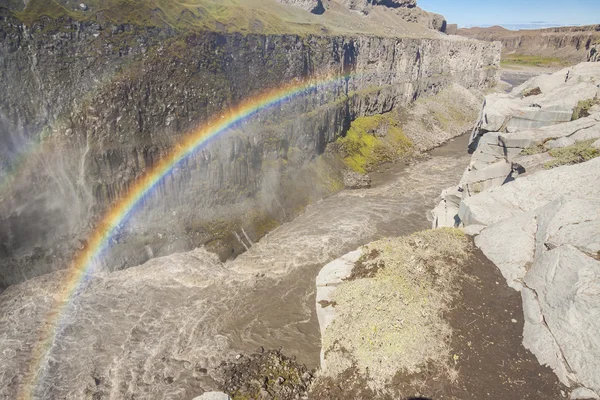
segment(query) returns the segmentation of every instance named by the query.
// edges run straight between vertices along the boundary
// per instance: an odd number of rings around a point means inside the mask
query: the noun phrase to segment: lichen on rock
[[[452,229],[419,232],[407,237],[385,239],[365,246],[362,251],[367,256],[360,259],[355,268],[368,269],[375,264],[374,272],[361,278],[344,281],[336,288],[332,296],[335,302],[335,318],[327,327],[322,337],[324,357],[323,372],[325,376],[338,376],[353,368],[376,390],[383,390],[400,371],[412,373],[429,363],[445,365],[450,369],[449,339],[452,333],[443,316],[455,294],[456,282],[462,264],[467,260],[470,242],[462,232]],[[360,271],[352,272],[355,277],[361,276]]]

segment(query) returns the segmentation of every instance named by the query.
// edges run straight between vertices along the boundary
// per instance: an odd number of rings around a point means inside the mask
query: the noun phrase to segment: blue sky
[[[600,0],[417,0],[418,5],[424,9],[442,14],[446,17],[449,23],[456,23],[463,27],[478,26],[502,25],[510,29],[521,28],[566,25],[577,25],[600,24]]]

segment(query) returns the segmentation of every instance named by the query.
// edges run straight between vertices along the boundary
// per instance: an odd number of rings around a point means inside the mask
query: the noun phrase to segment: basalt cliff
[[[0,6],[0,139],[2,189],[0,196],[0,287],[6,287],[49,272],[66,268],[75,253],[87,246],[87,235],[95,228],[101,215],[126,194],[133,183],[173,149],[187,133],[213,120],[230,107],[265,91],[293,82],[313,81],[309,89],[258,114],[244,119],[170,171],[124,226],[118,226],[102,263],[109,270],[128,268],[156,257],[204,245],[223,259],[236,255],[283,221],[289,220],[310,203],[344,187],[344,150],[336,153],[335,144],[357,119],[391,112],[457,83],[465,88],[484,88],[496,81],[500,45],[444,35],[442,20],[419,9],[414,2],[383,2],[356,10],[356,2],[323,1],[324,11],[314,14],[314,8],[269,1],[218,2],[198,0],[194,6],[178,4],[167,7],[151,1],[120,8],[110,2],[89,1],[76,6],[67,1],[31,2],[13,1]],[[448,138],[432,139],[425,144],[416,142],[412,148],[424,150]],[[372,131],[387,132],[390,123],[378,121]],[[353,168],[364,173],[363,165]]]
[[[526,55],[557,59],[568,64],[586,61],[596,61],[592,57],[597,51],[596,47],[600,42],[600,25],[591,25],[593,26],[563,27],[512,31],[499,26],[484,28],[466,28],[458,29],[457,34],[462,36],[490,41],[497,41],[502,43],[504,54]]]

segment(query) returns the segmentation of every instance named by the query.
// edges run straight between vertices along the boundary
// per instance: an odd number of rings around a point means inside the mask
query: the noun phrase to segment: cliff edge
[[[600,252],[600,188],[597,184],[600,179],[600,66],[596,63],[584,63],[551,75],[537,77],[516,88],[509,94],[487,96],[480,119],[473,133],[470,148],[472,160],[460,183],[442,193],[442,201],[434,211],[434,227],[446,226],[461,227],[468,233],[475,235],[475,243],[499,269],[510,286],[521,293],[525,320],[522,343],[535,354],[540,363],[551,367],[562,383],[571,388],[571,398],[598,398],[600,393],[600,349],[596,338],[599,330]]]

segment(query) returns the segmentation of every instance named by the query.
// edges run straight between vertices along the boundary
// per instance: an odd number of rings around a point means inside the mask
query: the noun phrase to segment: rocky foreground
[[[600,64],[584,63],[551,75],[534,78],[506,95],[492,95],[487,97],[471,142],[472,160],[459,185],[449,189],[442,194],[443,200],[434,212],[434,226],[456,226],[475,236],[475,243],[501,271],[509,286],[521,292],[525,321],[523,336],[523,345],[534,353],[541,364],[548,365],[571,391],[571,398],[598,398],[600,394],[600,311],[600,157],[600,110],[598,98],[600,94]]]
[[[459,184],[444,191],[439,205],[433,212],[433,227],[441,229],[371,243],[326,265],[317,278],[317,307],[322,336],[321,371],[312,387],[315,394],[327,393],[333,398],[392,398],[423,396],[434,398],[545,398],[598,399],[600,390],[600,235],[600,64],[588,63],[532,79],[508,93],[487,96],[468,148],[473,157]],[[457,228],[474,237],[474,249]]]

